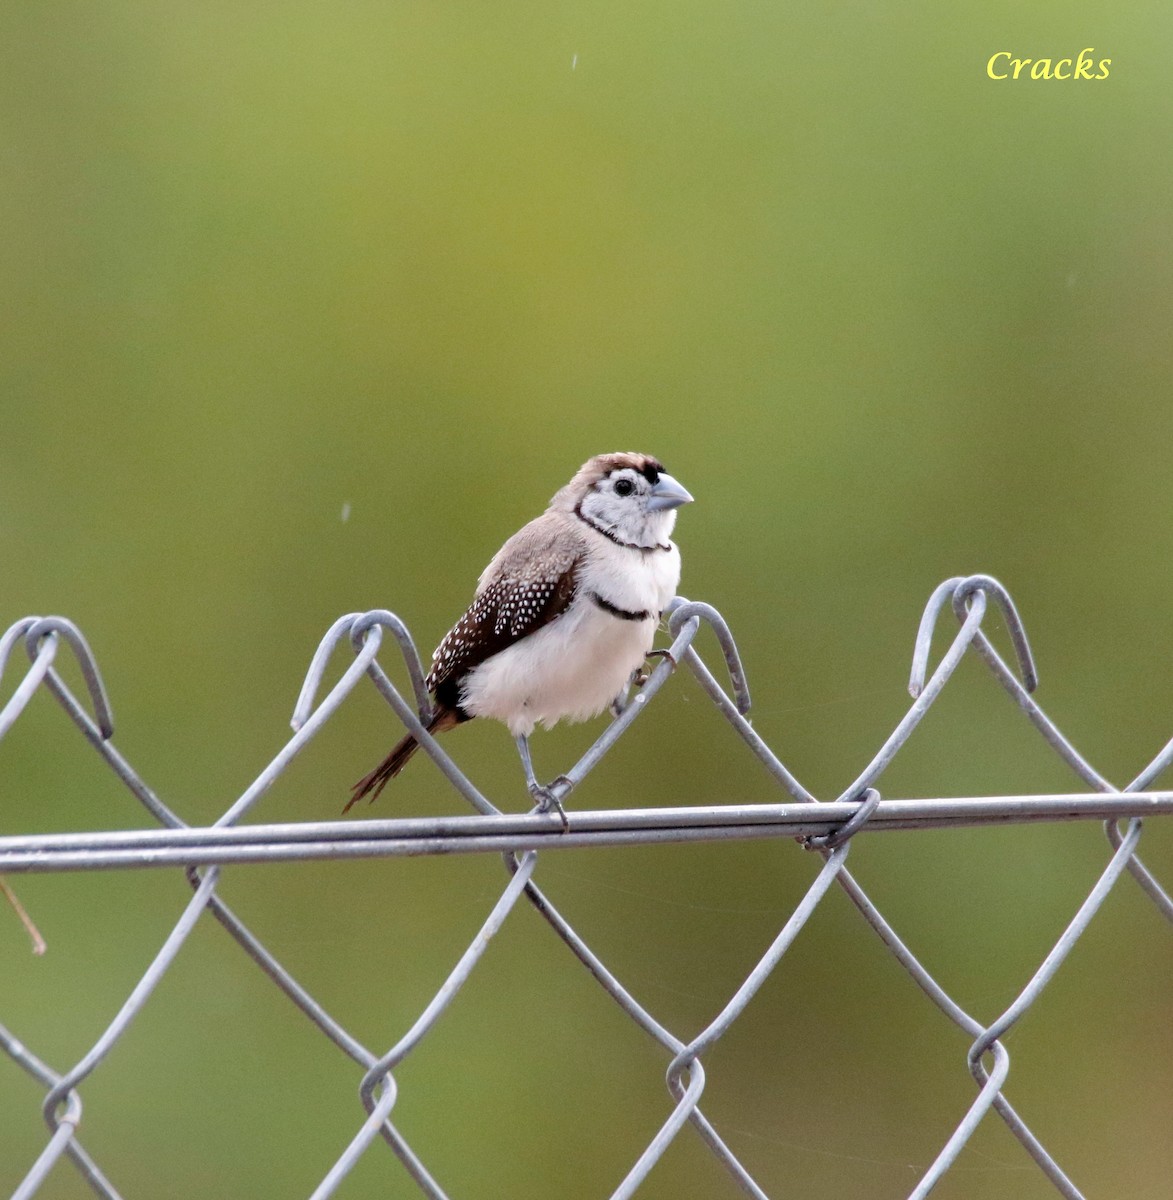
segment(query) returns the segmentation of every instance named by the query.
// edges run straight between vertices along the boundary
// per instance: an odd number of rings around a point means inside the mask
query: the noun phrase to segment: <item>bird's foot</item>
[[[528,791],[538,807],[538,811],[542,813],[553,811],[558,815],[564,832],[569,831],[569,821],[561,802],[561,797],[567,794],[572,786],[572,782],[564,775],[560,775],[548,785],[530,784]]]
[[[631,685],[641,690],[650,678],[650,671],[645,665],[635,670],[631,679]],[[645,656],[645,660],[661,657],[669,660],[675,668],[679,664],[669,649],[656,649],[648,652]]]
[[[678,661],[669,648],[661,648],[648,651],[644,659],[649,659],[659,657],[665,658],[671,662],[674,667],[678,665]]]

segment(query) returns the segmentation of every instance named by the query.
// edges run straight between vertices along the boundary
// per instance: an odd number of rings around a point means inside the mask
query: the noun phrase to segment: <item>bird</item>
[[[618,700],[648,656],[665,606],[675,596],[681,570],[680,550],[671,539],[678,508],[694,498],[652,455],[617,451],[591,457],[552,498],[546,510],[508,539],[481,573],[472,603],[434,650],[426,686],[435,703],[426,731],[435,736],[477,717],[503,721],[516,741],[530,795],[544,812],[553,807],[567,825],[558,797],[535,778],[528,740],[538,723],[548,728],[563,719],[574,722],[590,719]],[[364,797],[374,801],[388,781],[398,775],[418,748],[417,738],[408,733],[376,768],[354,784],[344,812]]]

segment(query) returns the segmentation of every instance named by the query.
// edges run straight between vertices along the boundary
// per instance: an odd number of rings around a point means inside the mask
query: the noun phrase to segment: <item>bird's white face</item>
[[[645,472],[628,467],[614,469],[594,484],[580,504],[580,512],[588,522],[622,543],[647,548],[668,544],[675,523],[677,507],[693,500],[688,492],[669,474],[650,468]]]

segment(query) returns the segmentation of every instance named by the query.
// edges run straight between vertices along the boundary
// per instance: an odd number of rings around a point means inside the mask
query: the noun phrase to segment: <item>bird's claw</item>
[[[643,689],[650,677],[650,673],[646,666],[641,666],[634,671],[629,684],[637,689]],[[656,649],[648,652],[645,656],[645,660],[660,657],[668,659],[674,667],[679,664],[669,649]],[[619,711],[615,713],[613,708],[614,715],[619,715]]]
[[[674,668],[679,665],[678,661],[670,649],[666,648],[661,648],[648,651],[644,660],[659,657],[664,658],[671,662]]]

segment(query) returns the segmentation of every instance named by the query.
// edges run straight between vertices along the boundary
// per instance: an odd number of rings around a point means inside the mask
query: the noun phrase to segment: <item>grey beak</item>
[[[665,473],[661,473],[651,489],[646,507],[649,512],[655,512],[667,510],[692,502],[694,498],[677,480]]]

